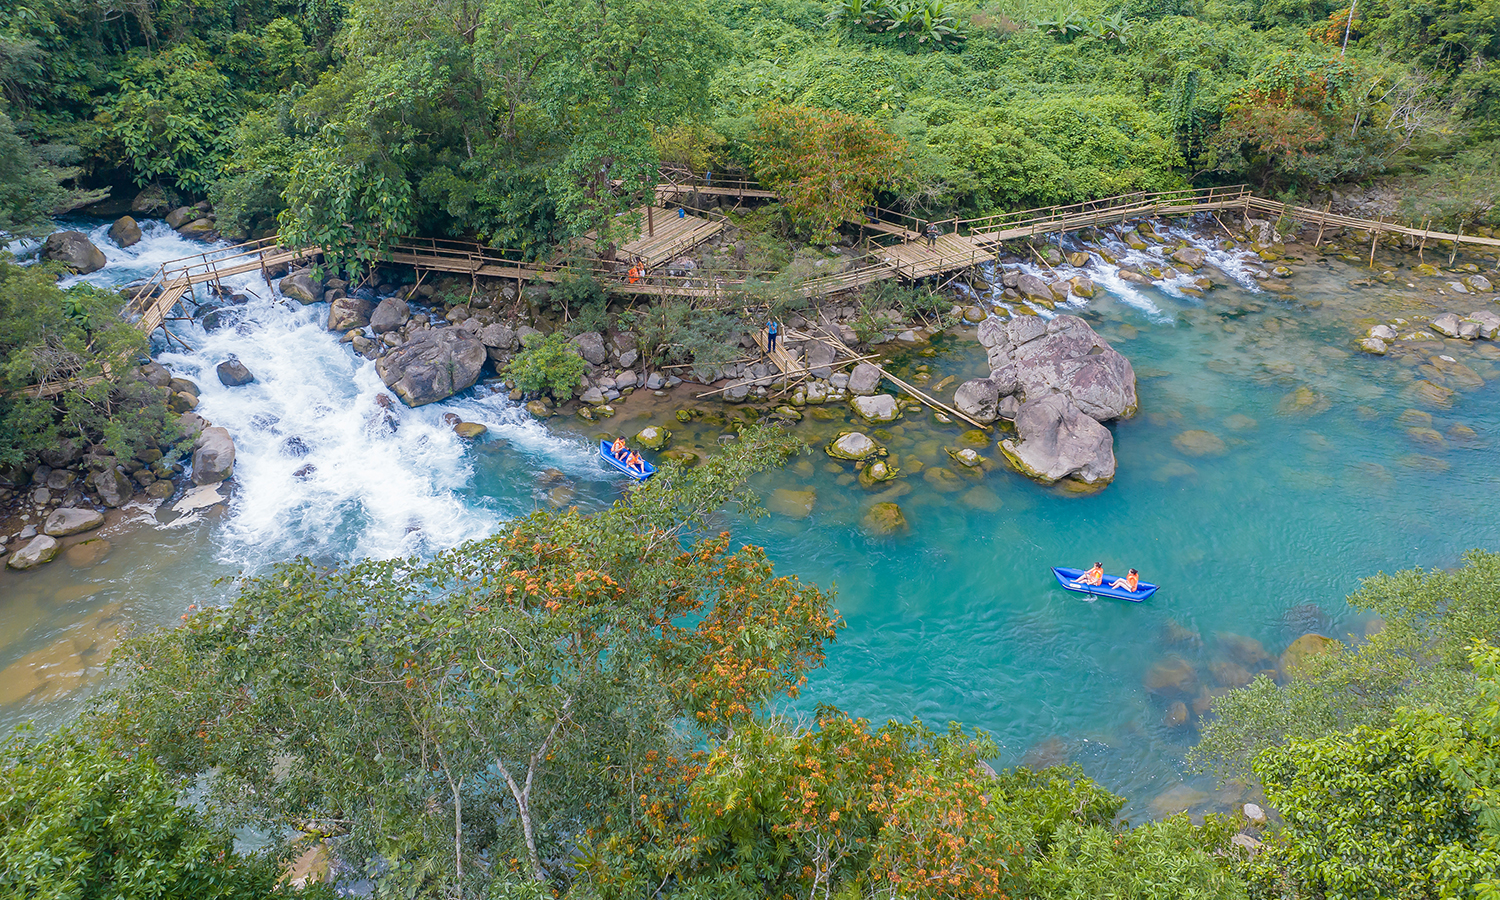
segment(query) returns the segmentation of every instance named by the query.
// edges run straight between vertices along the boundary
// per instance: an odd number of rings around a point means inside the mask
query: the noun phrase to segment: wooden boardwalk
[[[681,256],[724,230],[726,223],[721,220],[716,221],[684,210],[679,214],[680,207],[671,209],[643,205],[627,213],[640,219],[639,231],[635,237],[620,243],[616,249],[615,258],[628,267],[632,261],[643,260],[648,271]],[[598,250],[599,240],[596,232],[588,232],[577,243],[588,250]]]
[[[1500,249],[1500,239],[1448,233],[1353,218],[1258,198],[1244,186],[1133,194],[1070,205],[940,222],[945,231],[931,248],[921,234],[926,221],[882,209],[864,226],[870,231],[865,262],[845,272],[802,281],[795,291],[806,298],[834,294],[892,278],[915,281],[967,269],[995,258],[1006,242],[1159,216],[1181,216],[1225,210],[1369,232],[1400,235],[1425,242],[1444,241]],[[722,230],[725,223],[695,215],[678,217],[675,210],[641,208],[641,235],[619,247],[621,262],[586,265],[528,260],[518,251],[490,247],[474,242],[435,238],[403,238],[390,247],[382,260],[419,269],[530,282],[552,282],[583,276],[597,277],[612,293],[722,300],[751,276],[746,272],[699,272],[680,277],[655,272],[631,285],[626,276],[629,259],[639,256],[652,268],[685,253]],[[228,277],[318,259],[320,248],[287,248],[269,238],[165,263],[135,294],[130,307],[147,333],[161,326],[175,305],[195,286]],[[756,191],[751,182],[716,183],[724,191]]]

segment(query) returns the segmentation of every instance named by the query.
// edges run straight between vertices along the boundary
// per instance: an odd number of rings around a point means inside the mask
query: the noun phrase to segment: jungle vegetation
[[[24,190],[0,189],[0,230],[17,234],[102,187],[128,197],[149,186],[161,203],[210,197],[226,235],[280,232],[334,249],[408,233],[465,236],[538,254],[584,229],[609,228],[655,179],[658,165],[751,173],[787,192],[785,228],[827,240],[839,219],[873,199],[929,217],[1070,202],[1119,192],[1245,181],[1276,195],[1383,176],[1404,177],[1417,202],[1405,211],[1411,218],[1475,219],[1435,186],[1450,169],[1482,171],[1500,137],[1500,5],[1487,0],[1153,0],[637,0],[534,2],[527,0],[290,0],[121,2],[117,0],[9,0],[0,6],[0,171]],[[1490,198],[1494,188],[1481,176],[1469,192]]]

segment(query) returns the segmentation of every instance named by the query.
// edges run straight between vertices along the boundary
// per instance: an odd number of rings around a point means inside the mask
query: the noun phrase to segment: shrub
[[[564,332],[558,331],[546,336],[528,335],[523,341],[524,347],[505,368],[503,375],[513,380],[519,389],[528,393],[547,392],[560,401],[571,399],[584,374],[585,362]]]

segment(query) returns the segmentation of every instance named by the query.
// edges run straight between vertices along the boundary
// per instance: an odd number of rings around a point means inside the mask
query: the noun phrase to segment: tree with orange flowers
[[[749,141],[757,172],[762,181],[782,196],[782,204],[796,226],[808,232],[814,241],[830,241],[841,223],[863,220],[863,210],[872,203],[877,188],[890,185],[898,176],[905,148],[902,142],[871,119],[832,110],[772,103],[760,109]]]
[[[715,511],[740,494],[747,475],[783,459],[795,445],[779,429],[748,429],[735,445],[690,473],[669,467],[629,499],[604,512],[541,511],[504,526],[498,535],[422,560],[370,561],[340,568],[299,561],[245,581],[232,605],[195,614],[183,627],[142,638],[127,651],[128,686],[119,694],[117,736],[146,746],[179,774],[211,773],[212,797],[231,823],[256,822],[292,837],[296,826],[337,836],[341,857],[371,862],[384,889],[456,896],[482,895],[497,878],[556,884],[572,872],[569,854],[607,821],[645,817],[654,759],[686,757],[694,723],[702,735],[729,734],[770,697],[795,693],[840,624],[826,594],[791,577],[778,576],[759,548],[736,546],[712,524]]]

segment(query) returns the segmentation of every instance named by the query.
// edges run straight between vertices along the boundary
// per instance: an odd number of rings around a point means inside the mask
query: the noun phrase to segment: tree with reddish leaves
[[[783,205],[795,226],[809,233],[814,241],[830,241],[841,223],[863,220],[863,210],[872,203],[876,189],[894,182],[901,170],[905,144],[871,119],[830,110],[773,103],[760,108],[750,140],[756,170],[762,182],[781,195]]]

